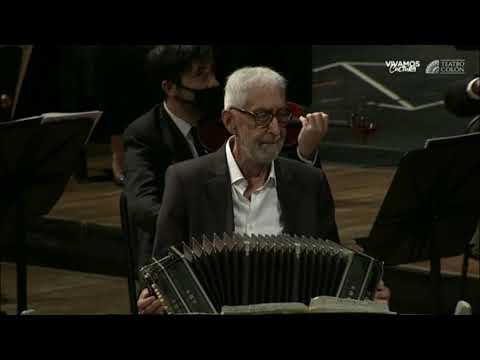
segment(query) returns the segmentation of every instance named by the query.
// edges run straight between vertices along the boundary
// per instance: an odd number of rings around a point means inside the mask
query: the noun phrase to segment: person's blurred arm
[[[450,87],[447,91],[445,98],[445,105],[448,111],[458,116],[472,116],[480,114],[480,80],[478,77],[467,81],[460,81],[453,84]]]
[[[467,95],[472,99],[476,100],[480,100],[480,78],[475,78],[468,83],[467,88]]]

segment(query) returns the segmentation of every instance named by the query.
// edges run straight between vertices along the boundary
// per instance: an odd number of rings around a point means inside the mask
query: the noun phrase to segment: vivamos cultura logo
[[[416,60],[387,60],[389,61],[385,61],[385,64],[389,70],[389,73],[392,74],[397,72],[401,73],[406,72],[415,72],[418,70],[416,69],[420,67],[420,61]]]

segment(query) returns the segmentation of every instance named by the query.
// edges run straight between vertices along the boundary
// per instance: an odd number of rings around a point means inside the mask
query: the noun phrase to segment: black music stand
[[[97,111],[82,113],[58,114],[52,113],[26,119],[0,123],[0,183],[3,194],[0,206],[0,242],[5,246],[11,245],[16,247],[17,289],[17,310],[19,314],[27,308],[26,244],[28,225],[41,216],[48,214],[63,193],[66,186],[75,168],[83,147],[88,141],[102,113]]]
[[[441,279],[440,258],[461,255],[466,250],[475,230],[480,213],[480,133],[476,133],[452,137],[428,140],[425,149],[416,150],[406,153],[399,165],[370,233],[367,238],[357,240],[367,254],[384,261],[386,265],[395,265],[428,260],[432,263],[430,273],[432,279],[435,313],[441,313]]]

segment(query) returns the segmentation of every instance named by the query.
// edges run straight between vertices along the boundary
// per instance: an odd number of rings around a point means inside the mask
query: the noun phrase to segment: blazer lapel
[[[156,123],[161,127],[164,142],[170,150],[173,162],[174,163],[183,161],[194,158],[187,141],[181,132],[175,124],[171,118],[165,110],[162,103],[157,108],[155,112],[156,119]]]
[[[280,218],[281,222],[284,226],[284,232],[290,234],[295,234],[297,230],[295,205],[298,200],[298,187],[291,173],[280,158],[280,159],[275,160],[275,169],[277,181],[277,193],[281,209],[281,216]]]
[[[221,235],[224,232],[231,234],[234,230],[233,209],[231,183],[225,151],[225,143],[219,150],[212,154],[212,161],[209,170],[209,177],[205,184],[206,188],[207,206],[207,210],[213,213],[215,223],[213,226],[216,232]]]

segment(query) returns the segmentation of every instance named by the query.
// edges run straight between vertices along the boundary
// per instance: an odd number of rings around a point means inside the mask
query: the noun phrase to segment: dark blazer
[[[171,245],[179,245],[182,241],[189,243],[192,236],[200,239],[203,234],[210,236],[214,234],[233,233],[234,227],[231,185],[224,145],[216,152],[199,158],[174,165],[167,169],[164,195],[157,221],[154,251],[154,256],[161,256],[166,248]],[[286,233],[325,238],[338,242],[339,238],[335,218],[334,203],[326,176],[321,169],[315,168],[290,159],[278,158],[275,163],[278,196],[281,208],[281,219]]]
[[[471,99],[468,95],[466,91],[468,83],[473,79],[469,79],[456,82],[448,89],[445,98],[445,105],[447,109],[454,114],[458,116],[472,116],[480,114],[480,100]]]
[[[153,245],[153,235],[155,231],[156,218],[159,210],[163,194],[165,173],[168,167],[172,164],[193,158],[189,145],[183,135],[165,110],[161,103],[129,125],[124,134],[125,156],[125,173],[126,177],[125,192],[127,198],[130,218],[138,230],[137,261],[139,266],[145,264],[151,256]]]

